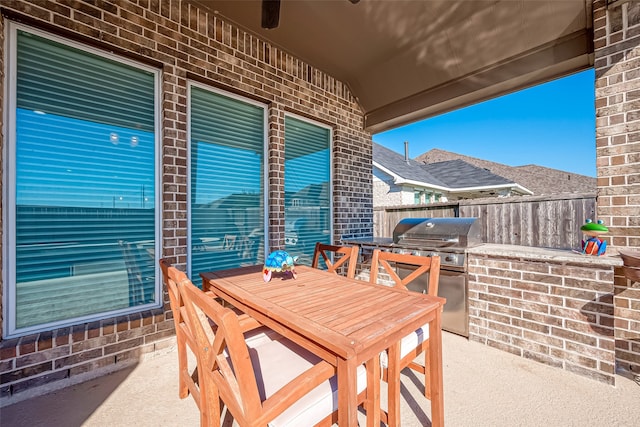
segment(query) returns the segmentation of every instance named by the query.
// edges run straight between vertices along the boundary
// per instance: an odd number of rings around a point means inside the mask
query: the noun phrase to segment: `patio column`
[[[631,249],[640,251],[640,24],[640,3],[633,1],[615,1],[600,0],[594,2],[593,10],[596,83],[596,149],[598,193],[597,208],[598,218],[603,220],[610,230],[612,249]],[[616,268],[614,283],[614,312],[616,364],[620,372],[628,372],[634,375],[640,375],[640,282],[634,282],[625,278],[621,268]]]

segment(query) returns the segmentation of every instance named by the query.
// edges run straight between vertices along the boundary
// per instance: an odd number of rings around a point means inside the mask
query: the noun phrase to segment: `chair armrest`
[[[292,380],[262,403],[265,415],[268,414],[266,418],[270,419],[280,414],[290,406],[292,402],[295,402],[315,388],[335,375],[337,369],[326,361],[321,361]]]

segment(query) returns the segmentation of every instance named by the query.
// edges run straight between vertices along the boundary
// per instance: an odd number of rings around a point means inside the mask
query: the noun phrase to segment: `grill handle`
[[[441,239],[425,239],[425,241],[435,241],[440,242],[455,243],[459,243],[459,239],[457,238],[443,238]]]
[[[456,238],[442,238],[438,239],[434,238],[421,238],[417,239],[415,238],[403,239],[399,239],[398,243],[411,241],[412,242],[417,242],[421,244],[423,244],[426,242],[431,242],[444,243],[455,244],[459,243],[459,238],[455,237]]]

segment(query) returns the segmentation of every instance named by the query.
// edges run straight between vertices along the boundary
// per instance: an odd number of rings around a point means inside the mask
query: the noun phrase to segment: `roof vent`
[[[409,163],[409,143],[408,141],[404,141],[405,160],[405,161],[408,165]]]

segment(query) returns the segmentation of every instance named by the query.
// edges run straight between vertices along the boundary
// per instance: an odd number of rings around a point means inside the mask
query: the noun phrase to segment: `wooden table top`
[[[200,274],[206,287],[233,304],[238,304],[252,312],[266,316],[302,335],[309,338],[342,359],[349,359],[357,356],[358,360],[363,361],[431,320],[434,311],[444,303],[443,299],[348,278],[305,266],[296,266],[297,278],[283,279],[277,276],[267,283],[263,281],[261,265]]]

